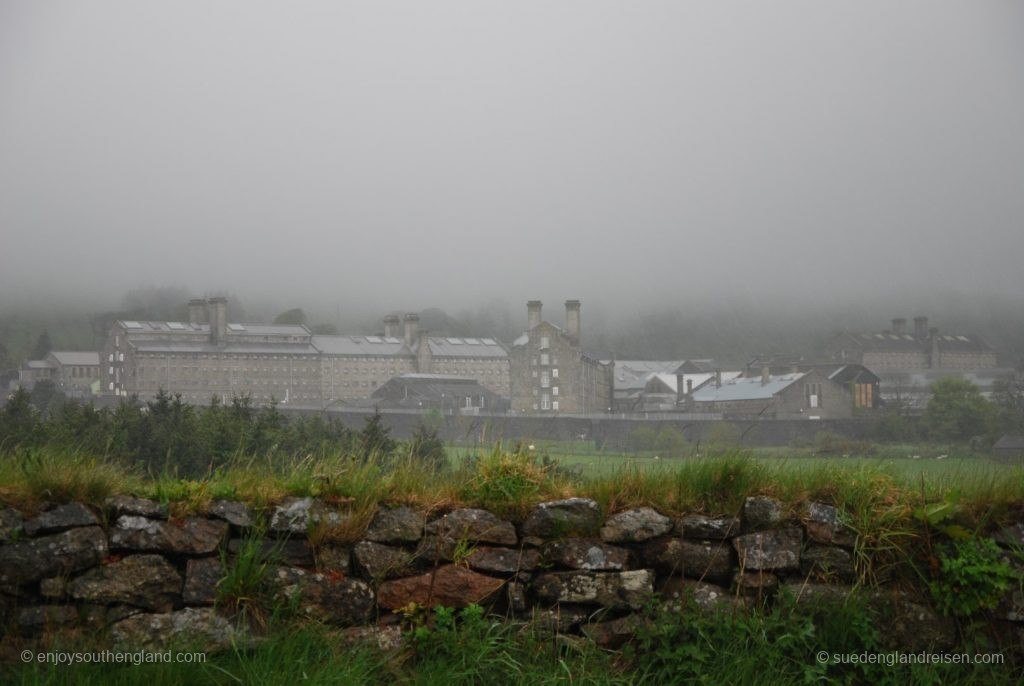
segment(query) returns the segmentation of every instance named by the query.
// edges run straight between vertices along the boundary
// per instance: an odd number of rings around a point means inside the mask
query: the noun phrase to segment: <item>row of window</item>
[[[70,368],[72,378],[97,378],[99,375],[99,367],[83,366],[74,366]]]

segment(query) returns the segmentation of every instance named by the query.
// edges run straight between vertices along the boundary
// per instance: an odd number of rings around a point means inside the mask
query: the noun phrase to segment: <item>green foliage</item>
[[[437,428],[425,422],[421,422],[416,429],[409,443],[409,452],[411,457],[423,462],[435,471],[444,470],[447,466],[447,455],[444,442],[439,436]]]
[[[934,601],[945,615],[970,616],[981,610],[994,608],[1013,584],[1021,581],[1020,575],[1003,559],[999,547],[990,539],[971,538],[956,541],[948,545],[939,553],[940,573],[929,585]]]
[[[208,407],[196,407],[162,391],[153,400],[143,404],[133,399],[114,408],[99,408],[75,401],[51,402],[45,413],[33,409],[32,396],[19,389],[0,411],[0,448],[7,449],[49,447],[83,451],[129,463],[151,473],[171,472],[184,476],[199,476],[230,462],[236,455],[321,455],[351,450],[354,435],[337,420],[316,416],[286,418],[274,406],[255,408],[248,397],[236,397],[227,405],[214,398]]]
[[[52,350],[52,345],[48,330],[44,329],[40,334],[37,339],[34,346],[31,359],[38,360],[44,359]]]
[[[216,587],[216,604],[234,612],[242,612],[258,621],[262,621],[270,603],[265,585],[270,569],[278,563],[284,540],[280,541],[277,546],[265,551],[265,532],[254,527],[241,541],[235,554],[229,558],[226,549],[222,548],[220,554],[222,577]]]
[[[931,387],[932,396],[928,404],[925,419],[929,434],[935,440],[960,441],[988,433],[992,427],[993,409],[990,403],[982,396],[978,387],[969,381],[956,378],[947,378],[936,381]]]
[[[1024,382],[1007,379],[1000,379],[993,383],[992,402],[995,409],[995,425],[998,433],[1005,433],[1024,434]]]
[[[732,423],[728,422],[715,422],[705,439],[710,448],[715,451],[723,451],[734,450],[740,447],[742,442],[742,435],[739,427]]]
[[[645,426],[637,427],[630,432],[627,438],[627,449],[638,451],[651,451],[661,453],[667,456],[678,456],[684,454],[690,445],[681,431],[669,425],[665,425],[658,428]]]
[[[364,427],[355,438],[355,446],[358,458],[365,461],[375,457],[386,457],[392,454],[397,447],[397,442],[390,437],[390,430],[383,425],[383,421],[379,409],[375,408],[374,414],[366,419]]]
[[[279,325],[305,325],[307,321],[306,313],[300,308],[293,308],[281,313],[275,318],[273,323]]]

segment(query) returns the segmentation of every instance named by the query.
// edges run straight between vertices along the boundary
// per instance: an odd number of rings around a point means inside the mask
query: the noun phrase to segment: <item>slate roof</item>
[[[216,345],[205,342],[190,342],[186,341],[176,342],[158,341],[132,341],[128,342],[139,352],[146,353],[216,353],[249,354],[295,354],[318,355],[319,351],[310,344],[298,343],[233,343],[229,342],[225,345]]]
[[[418,350],[418,342],[414,344],[413,351],[406,347],[403,338],[374,336],[330,336],[318,335],[312,337],[312,344],[324,353],[330,355],[411,356]],[[501,343],[491,338],[449,337],[428,337],[431,353],[435,357],[447,357],[498,358],[507,357],[507,351]]]
[[[920,338],[908,333],[900,334],[889,332],[878,332],[876,333],[850,333],[844,334],[857,345],[866,350],[882,352],[929,352],[931,348],[931,337]],[[938,343],[939,351],[948,352],[994,352],[993,348],[982,338],[975,335],[946,334],[938,333]]]
[[[1024,435],[1019,435],[1005,434],[993,445],[993,449],[1010,450],[1024,450]]]
[[[86,351],[52,351],[48,354],[55,358],[59,364],[66,366],[98,366],[100,363],[98,352]]]
[[[130,333],[152,333],[183,334],[209,333],[210,325],[206,323],[194,324],[186,322],[149,321],[118,320],[117,324]],[[227,323],[227,335],[235,334],[301,336],[309,336],[311,332],[304,325],[249,324]]]
[[[768,383],[762,384],[761,378],[740,377],[724,382],[718,388],[713,382],[695,391],[692,397],[695,402],[720,402],[769,399],[803,377],[806,373],[793,373],[789,374],[770,376]]]

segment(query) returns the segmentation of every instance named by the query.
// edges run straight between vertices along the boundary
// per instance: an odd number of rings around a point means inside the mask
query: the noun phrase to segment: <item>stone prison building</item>
[[[511,376],[508,351],[500,342],[490,338],[434,337],[419,329],[418,314],[406,314],[403,321],[393,314],[385,318],[384,336],[337,336],[315,335],[302,325],[237,324],[227,322],[227,301],[223,297],[189,302],[189,322],[117,321],[111,328],[100,355],[105,394],[153,399],[161,389],[180,395],[190,403],[208,403],[213,396],[229,401],[233,396],[249,395],[256,404],[279,402],[307,406],[321,406],[370,397],[373,391],[395,376],[408,373],[441,374],[471,378],[502,397],[511,397]]]

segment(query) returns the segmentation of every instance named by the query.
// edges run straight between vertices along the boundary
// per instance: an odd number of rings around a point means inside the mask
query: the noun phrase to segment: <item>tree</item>
[[[52,344],[47,330],[45,328],[37,339],[31,359],[38,360],[44,359],[52,349]]]
[[[292,308],[278,315],[274,320],[274,324],[283,325],[306,325],[306,315],[301,308]]]
[[[1002,432],[1008,432],[1018,434],[1024,434],[1024,383],[1008,379],[1000,379],[995,381],[993,385],[992,400],[995,410],[997,429]]]
[[[444,468],[447,464],[447,458],[444,441],[440,438],[436,426],[421,422],[415,431],[409,445],[411,457],[421,460],[436,471]]]
[[[991,429],[993,416],[993,406],[982,396],[978,387],[965,379],[947,378],[934,382],[931,387],[932,396],[929,401],[925,415],[926,426],[930,437],[940,440],[966,440],[986,433]]]
[[[379,409],[375,408],[374,414],[366,419],[366,423],[359,435],[357,441],[358,456],[365,462],[372,457],[385,457],[393,453],[397,445],[396,441],[390,437],[390,430],[383,425]]]

